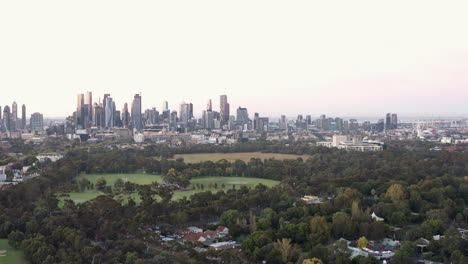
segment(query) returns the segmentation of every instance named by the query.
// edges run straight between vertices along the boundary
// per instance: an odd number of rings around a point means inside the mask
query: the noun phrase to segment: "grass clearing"
[[[216,192],[221,190],[224,183],[224,190],[246,186],[250,188],[253,188],[261,183],[269,187],[279,184],[279,181],[277,181],[266,179],[239,177],[215,177],[200,177],[192,179],[190,185],[195,187],[195,189],[186,191],[178,191],[174,192],[173,197],[174,200],[180,199],[184,197],[188,198],[192,195],[199,192],[208,191]],[[101,177],[105,178],[108,186],[113,186],[115,181],[120,178],[131,182],[145,185],[154,182],[162,183],[162,176],[158,175],[145,174],[141,173],[136,173],[134,174],[84,174],[78,177],[81,178],[86,178],[95,184],[97,178]],[[81,203],[95,198],[103,193],[95,189],[82,192],[73,192],[59,195],[60,201],[60,206],[63,206],[64,199],[68,198],[72,200],[76,203]],[[140,199],[137,193],[133,193],[131,194],[123,194],[113,197],[117,200],[120,200],[124,202],[131,198],[140,203]],[[199,188],[196,187],[198,183]],[[202,184],[204,188],[201,189]]]
[[[0,239],[0,264],[18,264],[27,263],[22,252],[20,250],[16,250],[11,247],[8,243],[8,239]]]
[[[209,153],[187,154],[180,154],[174,155],[174,159],[183,158],[186,163],[197,163],[205,161],[211,161],[216,162],[220,160],[225,159],[230,162],[233,162],[237,160],[242,160],[247,163],[251,158],[268,159],[272,158],[280,160],[289,159],[294,159],[301,158],[305,160],[311,156],[307,155],[301,155],[285,154],[273,153],[251,152],[242,152],[240,153]]]

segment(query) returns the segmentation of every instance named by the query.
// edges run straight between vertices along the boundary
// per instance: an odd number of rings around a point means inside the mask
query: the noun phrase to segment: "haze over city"
[[[76,94],[92,90],[96,99],[110,92],[120,108],[136,94],[141,92],[143,96],[143,108],[159,107],[166,99],[172,108],[178,108],[182,101],[193,102],[195,114],[199,116],[210,98],[216,105],[219,94],[228,94],[232,107],[243,106],[270,117],[293,116],[302,113],[317,116],[322,113],[346,116],[381,116],[389,111],[399,112],[401,116],[467,116],[468,78],[464,73],[468,67],[467,2],[458,0],[442,6],[433,1],[394,1],[386,5],[372,1],[354,1],[350,3],[315,3],[307,1],[286,4],[276,1],[238,1],[231,3],[216,1],[182,1],[160,2],[146,1],[136,4],[120,1],[82,1],[74,3],[59,1],[31,1],[27,4],[9,0],[0,7],[0,81],[2,105],[15,100],[48,117],[65,117],[75,109]]]

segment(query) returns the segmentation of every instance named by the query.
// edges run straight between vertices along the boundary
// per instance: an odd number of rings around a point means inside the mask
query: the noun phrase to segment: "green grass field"
[[[0,264],[18,264],[27,263],[25,260],[22,252],[18,250],[14,250],[8,243],[8,239],[0,239]],[[3,257],[2,253],[6,250],[6,253]]]
[[[272,158],[280,160],[289,159],[293,159],[302,158],[305,160],[311,156],[305,155],[282,154],[276,153],[249,152],[243,152],[241,153],[210,153],[188,154],[182,154],[174,155],[174,159],[183,158],[186,163],[197,163],[205,161],[211,161],[216,162],[220,160],[225,159],[230,162],[233,162],[237,160],[242,160],[246,162],[250,161],[251,158],[269,159]]]
[[[238,188],[245,185],[246,186],[252,188],[261,183],[269,187],[271,187],[280,183],[274,180],[239,177],[204,177],[192,179],[190,185],[196,187],[198,183],[200,187],[203,183],[204,189],[197,189],[186,191],[176,191],[173,195],[173,199],[182,199],[184,196],[188,198],[195,193],[205,191],[210,191],[214,192],[222,190],[222,185],[225,184],[225,190],[230,189],[234,186]],[[115,181],[120,178],[121,178],[125,181],[141,184],[149,184],[153,182],[162,182],[162,177],[159,175],[154,175],[139,173],[133,174],[91,174],[87,175],[85,174],[80,176],[88,179],[93,183],[95,183],[97,178],[101,177],[105,178],[108,186],[113,186]],[[84,192],[75,192],[59,195],[61,200],[60,205],[63,205],[63,201],[67,198],[66,195],[76,203],[81,203],[95,198],[103,193],[95,189],[93,190],[88,190]],[[140,200],[137,192],[129,195],[120,195],[115,197],[115,199],[125,201],[131,197],[138,203]],[[217,188],[214,187],[216,183]]]

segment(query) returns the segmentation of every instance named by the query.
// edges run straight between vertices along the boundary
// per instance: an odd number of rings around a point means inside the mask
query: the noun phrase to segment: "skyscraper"
[[[135,94],[134,99],[132,103],[131,116],[133,128],[137,130],[138,131],[142,131],[143,127],[142,122],[142,99],[140,95],[139,94]]]
[[[255,113],[254,116],[254,130],[257,130],[258,132],[260,124],[259,123],[260,120],[259,113]]]
[[[77,108],[76,112],[75,123],[76,129],[83,129],[84,127],[84,113],[83,109],[84,105],[84,94],[78,94],[77,97]]]
[[[129,126],[130,120],[130,115],[128,109],[128,105],[129,104],[125,103],[122,111],[122,121],[123,127],[127,128]]]
[[[93,112],[92,110],[93,116],[93,126],[97,127],[99,128],[104,126],[105,122],[105,110],[102,106],[101,104],[95,103],[94,102],[93,108]]]
[[[12,105],[11,116],[10,127],[11,131],[16,131],[17,129],[18,114],[17,103],[15,102],[14,101]]]
[[[385,130],[390,130],[391,128],[391,113],[387,113],[386,115],[385,124]]]
[[[36,112],[31,115],[30,122],[30,127],[32,131],[42,131],[43,129],[43,115],[39,113]]]
[[[21,125],[21,129],[25,129],[26,127],[26,107],[24,103],[22,106],[22,114]]]
[[[398,120],[397,113],[396,115],[395,113],[391,115],[391,123],[392,129],[397,129],[398,127]]]
[[[212,101],[210,98],[207,103],[207,111],[212,111]]]
[[[244,128],[245,124],[248,124],[250,120],[249,121],[248,112],[247,108],[244,108],[240,107],[237,109],[236,118],[237,124],[243,128]]]
[[[11,117],[10,108],[7,104],[4,108],[3,113],[3,127],[6,132],[10,132],[11,130]]]
[[[164,112],[170,109],[168,107],[168,102],[167,101],[163,101],[162,110]]]
[[[107,96],[105,102],[105,123],[104,127],[109,128],[113,128],[114,126],[114,117],[115,111],[114,107],[115,105],[112,98],[113,97]]]
[[[186,125],[191,118],[190,115],[190,105],[192,104],[188,104],[183,102],[180,106],[180,110],[179,119],[180,123]]]
[[[86,92],[85,103],[86,110],[85,123],[85,127],[88,128],[92,126],[93,120],[93,108],[92,93],[93,92],[90,91]]]
[[[221,95],[220,98],[220,108],[221,122],[221,126],[226,125],[228,124],[230,113],[230,106],[228,102],[227,101],[227,95]]]

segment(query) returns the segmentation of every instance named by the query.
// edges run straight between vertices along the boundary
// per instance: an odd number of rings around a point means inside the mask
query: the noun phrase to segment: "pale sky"
[[[156,107],[160,110],[163,100],[169,101],[170,109],[178,109],[181,101],[192,102],[198,117],[211,97],[215,109],[219,108],[219,95],[227,93],[233,114],[239,105],[249,108],[249,115],[258,112],[263,116],[310,114],[382,116],[387,112],[411,115],[468,115],[468,1],[271,1],[193,1],[96,1],[70,1],[60,0],[22,1],[0,0],[0,107],[15,101],[27,105],[29,114],[38,111],[50,117],[63,117],[71,114],[76,107],[76,95],[91,90],[95,99],[110,92],[120,110],[125,102],[131,103],[133,93],[143,92],[143,108]]]

